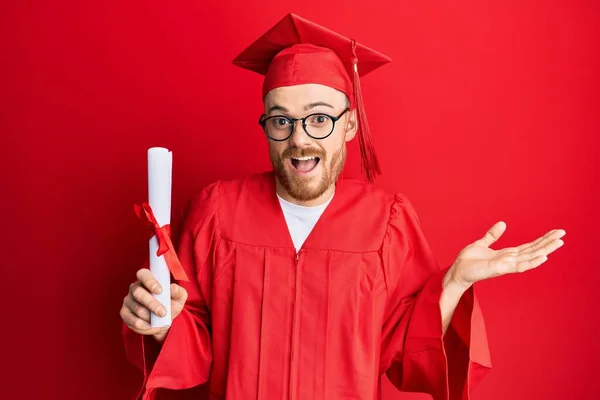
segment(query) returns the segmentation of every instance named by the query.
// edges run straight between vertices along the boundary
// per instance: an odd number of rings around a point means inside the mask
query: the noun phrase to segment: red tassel
[[[353,67],[353,76],[354,96],[355,100],[359,127],[358,132],[359,143],[362,161],[362,172],[368,182],[372,183],[377,176],[381,174],[381,170],[371,138],[370,131],[363,102],[358,69],[358,59],[356,55],[356,42],[352,39],[352,47],[353,57],[352,61]]]

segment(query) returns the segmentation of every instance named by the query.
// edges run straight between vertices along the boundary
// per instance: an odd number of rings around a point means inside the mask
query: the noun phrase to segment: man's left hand
[[[511,273],[523,272],[538,267],[548,259],[548,255],[561,247],[565,243],[560,239],[567,233],[561,229],[552,230],[534,241],[515,247],[511,247],[498,250],[491,249],[490,246],[499,239],[506,229],[506,224],[501,221],[492,226],[484,236],[466,247],[460,252],[456,260],[448,272],[447,280],[465,289],[469,287],[475,282]]]

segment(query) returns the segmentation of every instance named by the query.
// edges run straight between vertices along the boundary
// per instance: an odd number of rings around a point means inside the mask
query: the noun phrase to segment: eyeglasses
[[[336,122],[350,109],[346,108],[342,113],[337,116],[333,116],[322,113],[314,113],[302,118],[291,118],[281,115],[277,115],[266,118],[264,114],[260,117],[259,122],[265,133],[271,140],[278,141],[284,141],[290,138],[293,134],[296,121],[301,121],[303,128],[307,135],[314,139],[318,140],[327,138],[334,130]]]

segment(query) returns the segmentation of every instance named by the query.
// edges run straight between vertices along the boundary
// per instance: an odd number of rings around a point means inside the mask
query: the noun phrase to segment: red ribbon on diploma
[[[189,280],[177,255],[170,237],[171,235],[170,225],[166,224],[161,227],[158,223],[149,204],[144,202],[142,206],[134,205],[134,210],[137,216],[149,226],[152,230],[152,236],[156,235],[159,247],[157,252],[157,256],[164,255],[168,267],[174,278],[181,281],[189,281]]]

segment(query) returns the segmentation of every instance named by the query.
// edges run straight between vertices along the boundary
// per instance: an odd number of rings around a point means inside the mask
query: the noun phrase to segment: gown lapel
[[[343,186],[338,184],[333,198],[320,217],[312,230],[299,250],[308,249],[329,248],[336,241],[331,235],[330,225],[339,208],[342,199],[343,191]],[[270,214],[273,214],[273,229],[276,235],[280,235],[285,238],[286,247],[295,248],[278,198],[276,193],[275,174],[272,172],[266,176],[269,181],[269,204]]]

